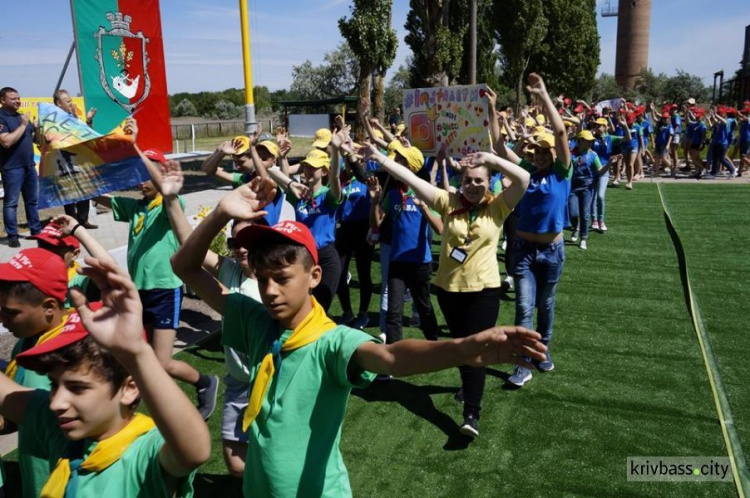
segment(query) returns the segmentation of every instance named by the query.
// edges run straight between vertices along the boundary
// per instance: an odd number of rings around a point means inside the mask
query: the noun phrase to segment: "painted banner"
[[[93,124],[94,129],[101,133],[107,133],[116,127],[129,115],[134,115],[139,122],[139,146],[143,149],[158,149],[166,153],[172,150],[170,119],[163,49],[159,4],[158,0],[71,0],[79,71],[83,94],[88,105],[98,108]]]
[[[410,133],[412,145],[417,147],[426,155],[437,155],[440,149],[445,146],[448,156],[458,157],[479,151],[491,151],[491,142],[489,128],[489,103],[486,94],[487,85],[479,85],[425,88],[403,90],[403,98],[404,122]]]
[[[40,186],[39,209],[63,205],[92,198],[106,193],[131,187],[145,181],[150,180],[150,176],[132,141],[132,137],[123,133],[119,127],[109,134],[102,136],[74,117],[54,106],[40,107],[40,127],[50,141],[46,146],[41,162],[39,182]]]
[[[39,120],[38,106],[42,103],[49,104],[53,104],[53,97],[47,97],[38,98],[32,97],[22,97],[19,112],[28,115],[31,122],[38,122]],[[85,120],[86,110],[85,111],[84,99],[81,97],[72,97],[71,99],[75,105],[76,114],[80,119]],[[38,170],[41,158],[41,153],[36,143],[33,145],[34,153],[34,160]]]

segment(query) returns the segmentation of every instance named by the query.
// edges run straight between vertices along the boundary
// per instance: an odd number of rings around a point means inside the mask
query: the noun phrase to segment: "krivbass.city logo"
[[[728,457],[671,457],[650,456],[646,457],[627,457],[627,481],[693,481],[697,482],[714,481],[733,481],[733,475],[730,462]]]
[[[148,97],[151,85],[148,70],[149,58],[147,52],[147,44],[149,40],[142,32],[134,33],[130,31],[131,17],[120,12],[108,12],[106,16],[111,25],[111,29],[107,30],[100,26],[95,35],[97,39],[97,50],[94,56],[99,64],[100,74],[100,82],[107,95],[129,113],[133,113],[134,109]]]

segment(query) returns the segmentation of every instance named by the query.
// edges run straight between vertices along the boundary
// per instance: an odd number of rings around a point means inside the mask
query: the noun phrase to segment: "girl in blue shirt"
[[[730,134],[729,125],[725,116],[727,111],[721,106],[717,112],[712,112],[712,117],[715,121],[712,127],[711,152],[712,162],[711,176],[717,176],[719,173],[720,163],[726,167],[730,174],[729,179],[736,177],[736,171],[732,162],[727,156],[730,143]]]
[[[750,105],[740,112],[740,127],[739,140],[740,166],[738,175],[741,175],[746,166],[750,168]]]
[[[662,164],[664,164],[665,168],[671,166],[669,157],[669,153],[675,134],[674,129],[670,122],[670,117],[668,113],[663,113],[655,129],[655,145],[654,149],[655,161],[654,165],[653,176],[659,177]],[[676,167],[671,167],[672,177],[676,177]]]
[[[603,167],[597,154],[591,148],[595,138],[590,131],[584,130],[578,134],[577,146],[572,153],[572,167],[571,192],[568,202],[568,206],[573,234],[571,240],[578,241],[579,230],[581,239],[580,246],[583,250],[587,249],[587,238],[590,219],[591,201],[595,183]]]
[[[618,119],[624,133],[621,147],[627,179],[626,190],[633,190],[633,184],[635,160],[638,153],[639,146],[642,145],[640,141],[641,139],[639,129],[635,124],[635,116],[631,113],[626,116],[620,115]]]

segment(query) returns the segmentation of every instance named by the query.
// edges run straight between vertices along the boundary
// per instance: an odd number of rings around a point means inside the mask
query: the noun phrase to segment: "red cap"
[[[569,106],[571,103],[572,102],[570,98],[564,98],[563,103],[564,101],[565,106]]]
[[[626,102],[626,107],[629,109],[633,109],[634,105],[634,104],[630,102]]]
[[[18,282],[29,282],[46,295],[65,302],[68,288],[68,270],[62,258],[57,254],[41,248],[29,248],[21,251],[15,255],[6,263],[0,263],[0,280]]]
[[[584,108],[582,104],[578,104],[574,109],[574,112],[579,113],[583,112],[584,110]]]
[[[144,155],[150,159],[158,162],[165,166],[167,165],[167,159],[164,154],[160,151],[155,149],[150,149],[143,152]]]
[[[80,243],[75,237],[70,235],[63,237],[61,232],[58,226],[52,223],[48,223],[40,233],[32,237],[35,239],[42,241],[55,247],[61,247],[66,246],[77,250],[80,246]]]
[[[315,264],[318,264],[318,254],[314,237],[307,226],[299,222],[286,220],[278,223],[272,227],[256,224],[244,228],[237,234],[236,238],[239,245],[247,249],[251,249],[257,240],[270,232],[278,235],[288,240],[303,246],[309,251]]]
[[[23,367],[24,363],[41,355],[52,352],[79,341],[85,338],[88,334],[77,311],[72,311],[69,315],[60,333],[51,339],[40,344],[22,353],[18,354],[16,358]],[[93,310],[99,310],[102,306],[102,302],[89,303],[89,307]]]
[[[665,112],[666,113],[662,113],[661,116],[663,118],[668,119],[670,118],[670,114]]]
[[[676,104],[671,104],[670,109],[671,110],[677,109],[680,107]]]

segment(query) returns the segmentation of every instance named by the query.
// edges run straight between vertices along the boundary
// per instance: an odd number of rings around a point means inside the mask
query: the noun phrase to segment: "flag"
[[[170,118],[164,62],[159,4],[158,0],[71,0],[77,53],[82,89],[87,105],[98,109],[93,124],[94,129],[101,133],[106,133],[120,124],[127,116],[136,114],[139,124],[139,144],[145,149],[158,149],[164,152],[172,151]]]
[[[125,135],[119,127],[112,133],[58,148],[51,144],[42,157],[39,182],[40,188],[39,209],[63,205],[89,199],[107,193],[131,187],[151,179],[147,169],[133,143],[131,135]]]

